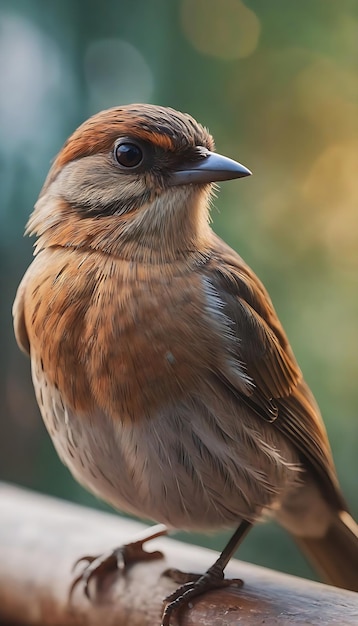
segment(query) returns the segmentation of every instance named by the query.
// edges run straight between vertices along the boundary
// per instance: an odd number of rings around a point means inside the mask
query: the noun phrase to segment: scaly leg
[[[224,579],[224,570],[239,545],[251,528],[252,524],[244,520],[240,524],[238,528],[225,547],[219,558],[207,571],[203,576],[193,576],[193,580],[184,583],[174,592],[165,599],[166,604],[162,616],[162,622],[161,626],[170,626],[171,618],[172,614],[178,611],[193,598],[199,596],[207,591],[233,585],[241,587],[244,582],[240,579]],[[176,579],[176,570],[171,570],[166,573]]]

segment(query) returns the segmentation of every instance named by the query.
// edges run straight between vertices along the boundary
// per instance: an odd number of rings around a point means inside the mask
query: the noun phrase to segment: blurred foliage
[[[245,257],[268,287],[306,377],[319,402],[326,421],[341,482],[354,513],[358,514],[357,484],[358,326],[358,71],[358,5],[357,0],[288,2],[284,0],[135,0],[110,0],[100,3],[96,0],[0,0],[0,178],[2,200],[0,205],[1,319],[1,384],[0,463],[1,477],[39,490],[96,506],[102,506],[77,485],[57,458],[40,418],[31,385],[29,363],[15,346],[10,313],[16,287],[31,258],[31,242],[21,235],[52,159],[69,133],[84,119],[101,108],[136,101],[160,103],[190,112],[213,131],[219,151],[245,163],[254,173],[253,178],[224,184],[213,212],[214,229]],[[240,550],[241,558],[298,574],[311,574],[289,537],[273,524],[257,526]],[[219,550],[224,544],[223,536],[192,537]]]

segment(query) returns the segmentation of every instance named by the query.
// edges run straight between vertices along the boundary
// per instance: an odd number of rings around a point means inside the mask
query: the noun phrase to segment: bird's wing
[[[267,292],[256,276],[237,254],[217,237],[214,244],[211,260],[203,270],[223,304],[223,311],[229,319],[237,339],[237,358],[243,366],[253,383],[251,395],[244,398],[241,392],[233,388],[234,384],[230,376],[224,381],[227,387],[246,401],[257,414],[277,428],[289,438],[299,452],[304,464],[312,469],[328,498],[336,508],[347,509],[339,488],[329,443],[324,424],[314,398],[305,382]]]
[[[13,312],[14,328],[15,335],[18,345],[26,354],[30,355],[30,347],[28,335],[25,321],[24,298],[27,280],[28,271],[24,276],[18,288],[12,311]]]

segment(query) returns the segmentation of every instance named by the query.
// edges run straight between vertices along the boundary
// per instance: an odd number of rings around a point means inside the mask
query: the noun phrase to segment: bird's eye
[[[141,162],[143,158],[143,153],[141,148],[137,144],[128,142],[124,142],[117,145],[114,150],[114,155],[116,160],[118,164],[126,168],[132,168],[138,166]]]

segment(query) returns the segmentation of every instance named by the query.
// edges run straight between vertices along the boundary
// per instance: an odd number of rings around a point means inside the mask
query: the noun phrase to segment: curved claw
[[[162,552],[158,551],[149,552],[143,549],[143,545],[150,539],[167,533],[161,526],[157,529],[149,535],[137,541],[125,545],[103,555],[91,556],[87,555],[78,559],[74,565],[74,569],[80,562],[87,562],[82,572],[73,581],[69,590],[69,600],[72,600],[73,593],[79,583],[83,583],[85,596],[91,601],[90,585],[93,580],[96,580],[98,589],[108,574],[118,571],[124,574],[131,565],[136,562],[155,560],[163,558]]]
[[[69,603],[73,602],[72,601],[72,598],[74,591],[77,586],[83,579],[84,572],[83,572],[77,576],[73,581],[69,589]],[[88,599],[90,599],[89,590],[88,592],[87,585],[85,585],[84,592]]]
[[[121,548],[120,548],[109,553],[97,556],[84,556],[77,560],[74,567],[76,567],[81,561],[87,561],[87,564],[81,573],[75,579],[71,585],[69,592],[70,599],[77,585],[82,582],[84,586],[84,592],[87,598],[91,600],[90,587],[91,581],[97,578],[99,584],[103,578],[104,579],[107,574],[115,571],[124,569],[124,562]]]
[[[84,561],[87,561],[88,564],[92,563],[94,560],[98,558],[98,556],[95,556],[87,555],[77,559],[73,565],[71,570],[73,573],[78,564]]]

